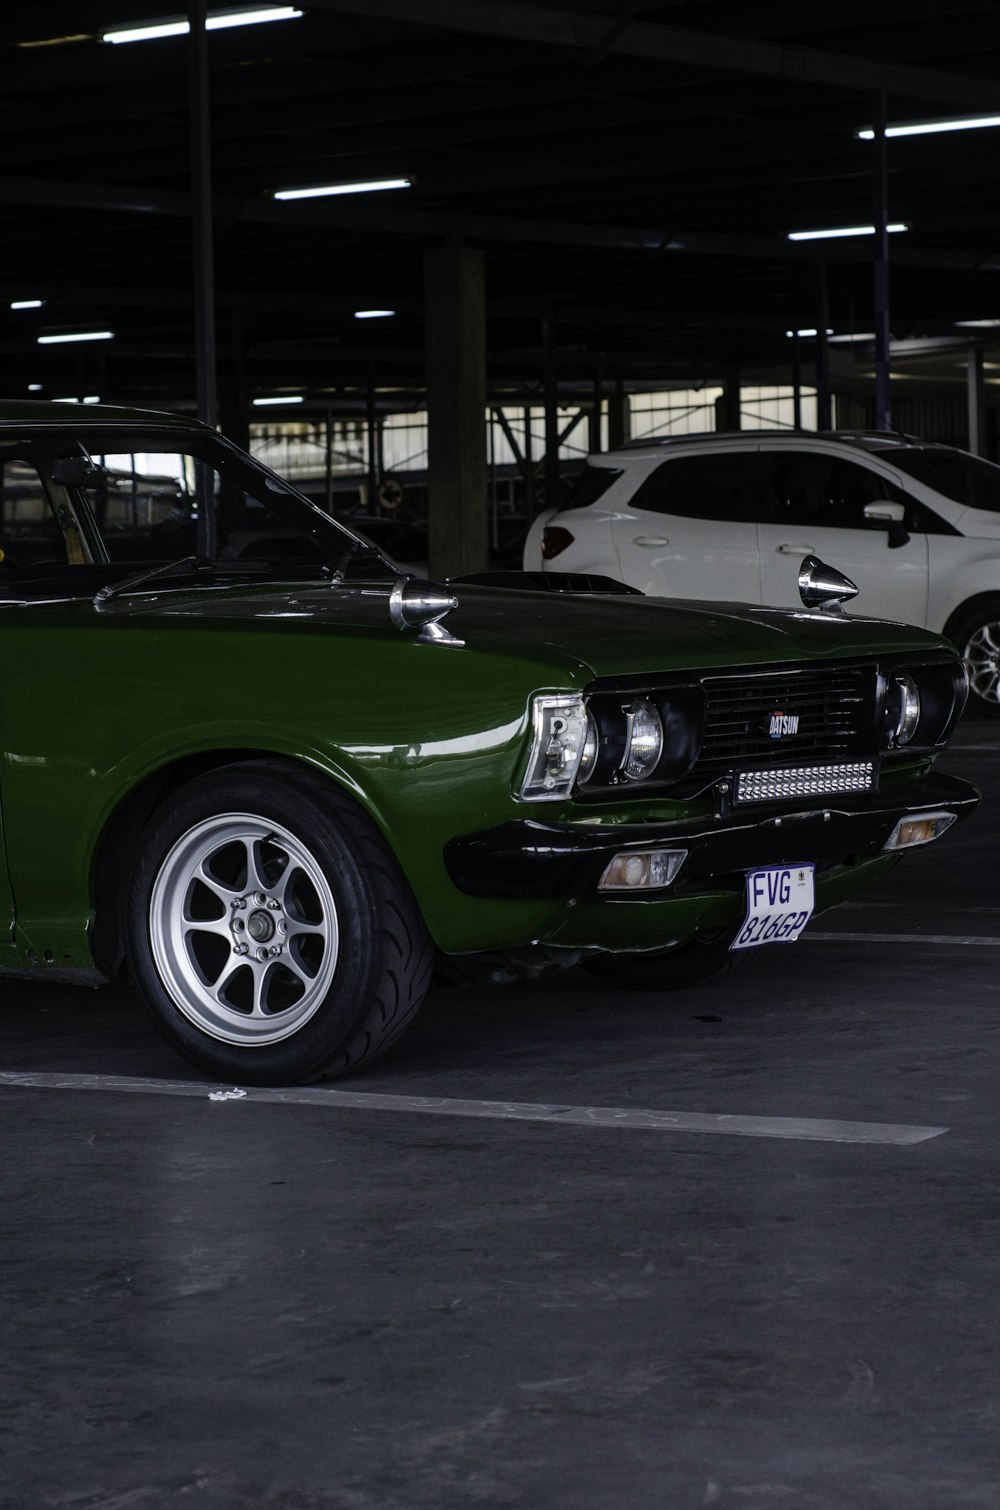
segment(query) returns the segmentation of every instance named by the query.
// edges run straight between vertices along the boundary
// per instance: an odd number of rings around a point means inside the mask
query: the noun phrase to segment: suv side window
[[[766,453],[766,501],[775,524],[843,528],[871,528],[863,515],[866,504],[887,498],[890,493],[889,485],[874,471],[847,459],[796,451]]]
[[[748,450],[675,457],[663,462],[638,489],[631,502],[632,508],[707,520],[745,522],[754,522],[758,515],[757,452]]]

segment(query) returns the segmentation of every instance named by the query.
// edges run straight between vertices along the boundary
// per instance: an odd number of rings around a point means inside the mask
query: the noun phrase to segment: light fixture
[[[366,310],[358,310],[354,312],[355,319],[374,319],[391,317],[395,315],[396,311],[389,309],[370,309]]]
[[[796,241],[853,237],[875,235],[876,229],[873,224],[800,231],[788,233],[787,240]],[[892,233],[904,232],[909,229],[908,224],[901,223],[889,223],[886,227],[887,232]]]
[[[985,318],[987,319],[961,320],[954,322],[956,326],[964,328],[979,328],[986,329],[1000,327],[1000,318]]]
[[[386,178],[337,182],[329,184],[276,190],[272,191],[272,197],[276,200],[285,201],[391,190],[413,187],[414,179],[408,176]]]
[[[43,307],[44,301],[40,299],[29,299],[27,300],[19,300],[10,302],[9,308],[13,311],[35,309]]]
[[[87,395],[82,398],[82,403],[86,405],[93,405],[100,404],[101,400],[100,395]]]
[[[304,402],[304,395],[289,395],[287,396],[269,396],[253,398],[253,405],[257,407],[295,404],[300,404]]]
[[[961,117],[905,122],[887,125],[885,132],[886,137],[898,137],[922,135],[995,127],[1000,126],[1000,115],[990,115]],[[854,129],[854,135],[858,140],[875,140],[875,130],[871,125]]]
[[[819,333],[817,328],[802,328],[794,330],[785,330],[786,337],[798,337],[803,338],[816,337]],[[828,336],[832,335],[832,330],[827,327],[825,334]]]
[[[31,383],[27,385],[29,392],[41,392],[43,389],[43,385],[39,383]]]
[[[98,330],[57,334],[41,335],[37,337],[37,344],[56,344],[91,341],[112,339],[114,333],[108,330]]]
[[[206,31],[222,30],[240,26],[292,19],[302,17],[302,11],[291,6],[267,6],[209,13],[205,25]],[[187,35],[190,31],[190,22],[184,16],[106,31],[101,34],[101,40],[106,43],[117,44],[159,39]]]
[[[861,333],[845,333],[830,335],[830,344],[844,344],[868,342],[876,339],[875,332],[863,332]]]

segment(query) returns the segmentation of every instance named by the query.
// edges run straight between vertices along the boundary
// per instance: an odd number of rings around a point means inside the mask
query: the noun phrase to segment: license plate
[[[739,934],[730,946],[731,950],[745,949],[776,942],[791,942],[798,938],[813,912],[815,899],[814,864],[770,867],[748,872],[746,884],[747,912]]]

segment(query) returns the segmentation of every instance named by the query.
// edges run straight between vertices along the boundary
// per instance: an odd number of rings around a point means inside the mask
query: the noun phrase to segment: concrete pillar
[[[622,378],[618,376],[607,399],[608,409],[608,448],[612,450],[630,440],[630,412],[629,401]]]
[[[973,345],[969,347],[967,358],[968,445],[968,451],[981,456],[986,454],[985,432],[986,426],[985,386],[982,348]]]
[[[440,578],[486,569],[489,564],[485,357],[485,287],[483,252],[461,246],[427,250],[424,255],[426,385],[429,432],[428,479],[429,554],[431,575]]]

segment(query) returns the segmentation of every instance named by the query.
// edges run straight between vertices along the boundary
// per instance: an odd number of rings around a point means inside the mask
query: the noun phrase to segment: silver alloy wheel
[[[157,972],[175,1005],[195,1026],[216,1040],[246,1047],[273,1045],[296,1033],[317,1012],[331,988],[339,951],[337,905],[321,867],[305,845],[288,830],[253,813],[218,814],[195,825],[174,844],[162,863],[151,890],[148,913],[150,945]]]
[[[985,702],[1000,703],[1000,622],[989,622],[982,625],[970,635],[962,653],[969,667],[971,691]]]

